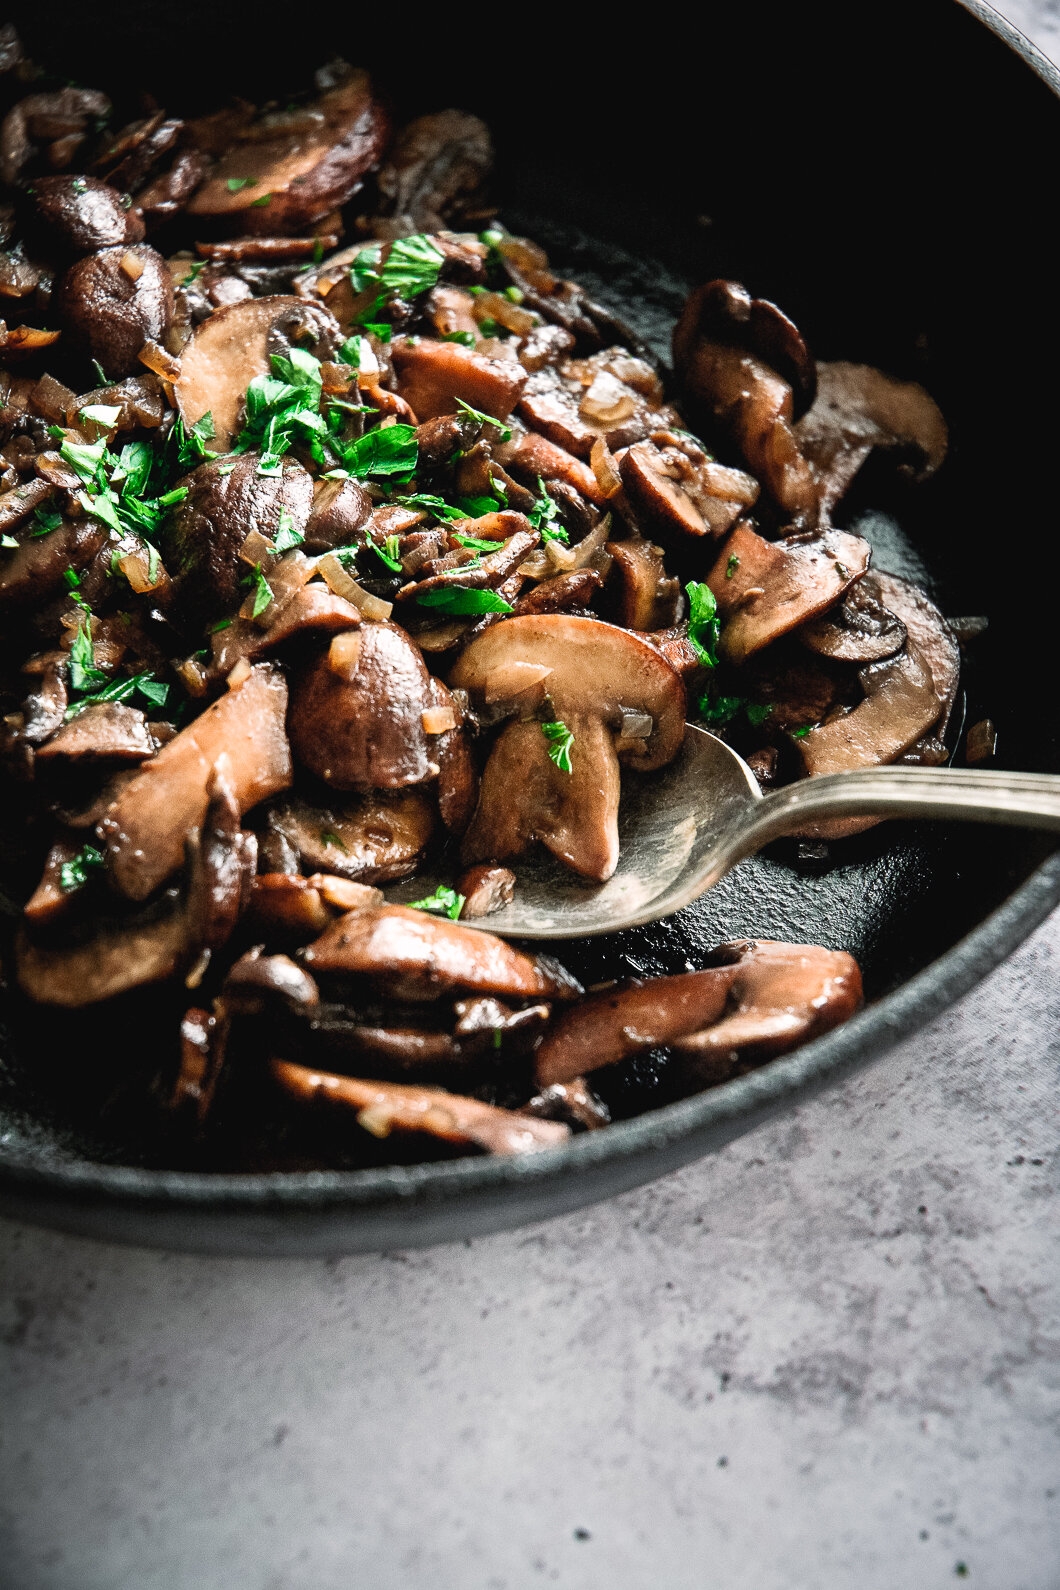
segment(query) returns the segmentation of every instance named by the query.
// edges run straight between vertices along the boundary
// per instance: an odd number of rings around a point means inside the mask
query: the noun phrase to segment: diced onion
[[[362,642],[360,633],[355,629],[336,635],[330,643],[327,661],[328,668],[339,677],[347,681],[351,680],[356,672],[359,660]]]
[[[582,396],[579,406],[580,417],[590,423],[613,427],[629,418],[635,412],[637,405],[636,396],[612,375],[606,372],[599,372]]]
[[[537,317],[501,294],[493,292],[484,292],[472,299],[472,312],[477,322],[491,319],[519,336],[527,335],[537,323]]]
[[[248,657],[242,656],[236,662],[227,677],[226,683],[230,690],[236,689],[245,682],[252,672],[252,666]]]
[[[611,496],[621,488],[622,482],[615,459],[603,437],[598,437],[591,448],[590,463],[597,482],[606,495]]]
[[[366,619],[384,621],[390,618],[394,605],[369,593],[351,577],[339,559],[329,552],[318,561],[317,568],[332,592],[352,602]]]
[[[167,574],[160,560],[156,556],[154,577],[152,578],[150,561],[142,552],[135,551],[120,558],[118,565],[134,591],[139,595],[155,590],[166,582]]]
[[[138,256],[131,252],[127,252],[120,262],[122,271],[131,281],[136,282],[143,274],[145,267],[143,262]]]
[[[520,660],[511,660],[487,674],[484,684],[484,701],[489,703],[512,698],[539,683],[554,671],[551,667]]]
[[[457,727],[457,718],[454,709],[450,706],[436,706],[424,710],[421,714],[422,727],[425,733],[433,735],[450,731]]]
[[[643,740],[649,738],[654,727],[652,715],[645,712],[620,707],[621,724],[619,732],[622,738],[628,740]]]
[[[176,666],[176,671],[188,694],[194,698],[202,698],[207,692],[207,675],[200,662],[192,656],[184,660]]]
[[[274,546],[258,530],[254,529],[247,534],[238,554],[241,560],[252,566],[259,565],[266,566],[276,556]]]
[[[177,381],[181,372],[181,362],[153,341],[148,341],[141,349],[137,357],[140,363],[157,375],[169,381]]]

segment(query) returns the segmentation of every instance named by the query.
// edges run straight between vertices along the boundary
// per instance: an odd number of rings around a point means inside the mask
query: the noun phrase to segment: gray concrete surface
[[[573,1218],[455,1248],[344,1261],[228,1262],[121,1250],[0,1223],[0,1590],[516,1590],[553,1583],[571,1590],[935,1590],[962,1581],[992,1590],[1054,1590],[1060,1583],[1060,1299],[1057,1212],[1060,915],[966,1001],[864,1076],[679,1175]],[[1009,3],[1007,13],[1047,49],[1060,44],[1060,6]]]

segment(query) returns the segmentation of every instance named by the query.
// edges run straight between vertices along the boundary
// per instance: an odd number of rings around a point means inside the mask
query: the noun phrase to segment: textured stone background
[[[221,1261],[119,1250],[0,1223],[0,1590],[515,1590],[551,1582],[573,1590],[848,1590],[933,1590],[961,1580],[993,1590],[1054,1590],[1060,1582],[1060,1291],[1057,1261],[1058,916],[959,1007],[860,1078],[672,1178],[576,1217],[452,1249],[324,1262]],[[1060,49],[1060,5],[1008,2],[1005,12],[1048,50]]]

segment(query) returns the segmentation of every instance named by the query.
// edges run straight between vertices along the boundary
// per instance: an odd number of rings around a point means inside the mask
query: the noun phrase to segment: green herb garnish
[[[409,299],[435,285],[446,258],[425,234],[415,234],[393,242],[385,262],[380,266],[381,248],[377,244],[364,250],[357,256],[351,273],[356,290],[361,293],[371,287]]]
[[[471,589],[454,585],[443,585],[428,589],[416,598],[419,605],[438,609],[442,612],[454,616],[512,612],[512,606],[492,590]]]
[[[79,694],[90,692],[106,682],[106,674],[95,667],[94,651],[90,627],[91,617],[86,615],[85,621],[80,624],[70,652],[70,686]],[[83,601],[79,598],[80,604],[84,606]]]
[[[431,895],[421,900],[407,903],[410,908],[445,917],[452,920],[457,920],[465,902],[465,897],[447,886],[441,885]]]
[[[322,842],[326,846],[338,848],[348,855],[348,848],[340,836],[332,830],[320,830],[320,838]]]
[[[505,545],[505,541],[498,541],[480,538],[458,532],[452,532],[452,538],[465,548],[478,552],[491,553],[499,550]]]
[[[257,618],[270,606],[274,598],[270,587],[259,563],[255,565],[252,578],[254,587],[254,598],[251,613],[251,618]]]
[[[510,428],[494,417],[476,409],[457,397],[456,402],[458,410],[480,424],[493,426],[497,429],[502,442],[510,441],[512,433]]]
[[[398,502],[403,506],[424,510],[440,520],[459,521],[469,517],[462,508],[448,504],[440,496],[423,493],[415,493],[397,498]]]
[[[559,769],[568,774],[572,773],[571,749],[574,742],[574,734],[561,720],[541,723],[542,732],[550,743],[548,749],[548,756]]]
[[[226,184],[228,191],[234,193],[240,191],[246,188],[257,184],[257,179],[249,178],[228,178]]]
[[[373,542],[369,543],[371,549],[376,555],[388,568],[397,573],[402,573],[402,565],[398,549],[399,538],[396,533],[387,537],[383,546]]]
[[[304,533],[297,530],[288,510],[282,508],[280,512],[277,532],[272,541],[277,553],[282,553],[295,549],[304,543]]]
[[[739,556],[734,553],[729,556],[726,567],[725,574],[726,579],[731,579],[740,563]]]
[[[469,331],[454,331],[441,334],[441,340],[447,342],[453,342],[469,348],[474,347],[477,341],[475,334]]]
[[[717,604],[711,588],[704,583],[692,581],[685,585],[690,604],[689,623],[689,639],[702,665],[712,668],[717,666],[716,650],[720,633],[720,622],[717,617]]]
[[[86,844],[72,859],[62,864],[60,871],[60,886],[65,893],[71,893],[85,886],[91,873],[100,870],[104,865],[104,857],[101,851],[91,844]]]
[[[539,531],[543,542],[558,540],[565,544],[569,544],[569,535],[560,522],[558,516],[558,506],[546,490],[542,477],[538,476],[539,496],[533,505],[528,516],[531,527]]]
[[[31,533],[31,538],[41,537],[50,533],[62,525],[62,515],[57,511],[48,509],[44,507],[38,507],[33,514],[33,524],[37,527]]]
[[[363,436],[341,449],[342,460],[349,473],[360,478],[386,476],[410,477],[415,471],[418,460],[418,442],[416,428],[405,424],[395,424],[366,432]]]

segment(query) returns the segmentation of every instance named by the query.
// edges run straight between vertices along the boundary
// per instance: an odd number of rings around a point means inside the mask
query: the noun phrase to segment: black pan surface
[[[258,100],[297,84],[332,50],[375,67],[400,113],[456,103],[487,117],[499,147],[496,193],[505,223],[542,241],[560,268],[588,285],[665,360],[671,326],[690,283],[731,274],[786,307],[820,356],[864,360],[926,384],[946,412],[954,439],[949,463],[928,487],[908,490],[886,469],[866,471],[840,517],[873,543],[876,565],[920,580],[949,615],[988,613],[991,625],[965,666],[967,722],[989,714],[999,725],[1002,766],[1058,769],[1051,578],[1055,514],[1053,372],[1060,354],[1060,321],[1052,278],[1050,192],[1040,179],[1058,165],[1057,73],[985,7],[948,0],[894,0],[859,7],[746,8],[742,18],[705,13],[692,39],[677,21],[611,30],[578,19],[505,46],[480,28],[468,58],[402,36],[384,53],[349,29],[281,38],[235,9],[111,5],[105,25],[70,10],[67,28],[19,21],[35,52],[113,93],[136,71],[177,111],[238,91]],[[889,823],[820,857],[788,843],[746,863],[702,901],[665,923],[564,948],[563,958],[587,984],[621,974],[685,971],[720,939],[759,935],[849,948],[863,965],[869,1005],[852,1024],[755,1074],[650,1112],[526,1161],[468,1159],[352,1170],[220,1174],[189,1168],[121,1111],[103,1108],[117,1047],[93,1021],[75,1057],[56,1041],[48,1016],[9,1004],[0,1049],[0,1205],[38,1222],[138,1243],[227,1252],[351,1251],[447,1240],[576,1208],[677,1167],[862,1064],[925,1022],[1013,949],[1060,897],[1060,862],[1046,836],[970,827]],[[152,1049],[147,1006],[127,1012],[121,1050]]]

